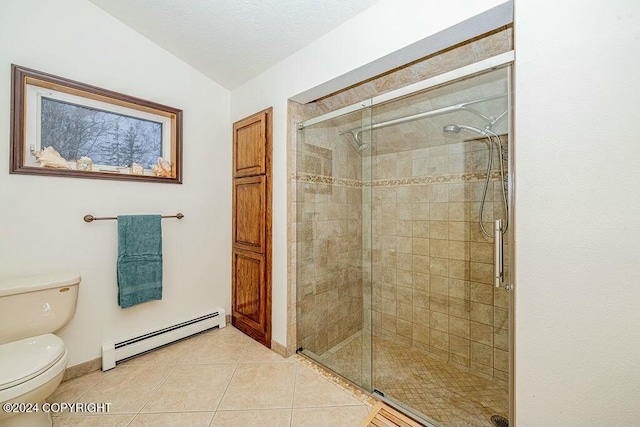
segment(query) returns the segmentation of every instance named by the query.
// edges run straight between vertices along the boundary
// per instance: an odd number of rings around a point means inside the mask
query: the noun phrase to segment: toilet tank
[[[79,286],[81,279],[80,274],[66,273],[44,275],[6,279],[0,279],[0,344],[48,333],[53,333],[65,326],[71,319],[75,312]]]

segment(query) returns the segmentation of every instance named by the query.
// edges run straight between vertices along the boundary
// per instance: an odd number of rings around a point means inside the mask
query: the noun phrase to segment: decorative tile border
[[[402,178],[372,181],[371,186],[376,187],[405,186],[418,185],[436,183],[463,182],[469,182],[480,181],[486,179],[486,174],[482,172],[474,172],[472,173],[453,174],[441,175],[435,175],[425,176],[406,178]],[[496,171],[491,174],[490,179],[500,179],[500,174]],[[368,186],[366,182],[364,186]]]
[[[338,178],[330,176],[315,175],[315,174],[300,173],[296,174],[295,173],[291,175],[291,180],[295,182],[301,182],[319,184],[328,184],[356,188],[360,188],[366,185],[361,181],[350,179]]]
[[[290,178],[293,182],[320,184],[327,184],[354,188],[373,187],[381,187],[410,186],[437,183],[464,182],[473,182],[485,180],[486,176],[485,172],[473,172],[469,173],[440,175],[433,175],[405,178],[401,178],[381,180],[377,180],[369,182],[326,176],[303,173],[292,174]],[[500,180],[500,174],[497,170],[490,174],[490,180]]]

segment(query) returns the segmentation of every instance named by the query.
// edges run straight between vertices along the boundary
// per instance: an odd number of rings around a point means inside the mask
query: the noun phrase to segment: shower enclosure
[[[506,63],[488,70],[451,73],[455,80],[432,82],[379,97],[300,123],[297,140],[296,193],[296,229],[297,343],[301,353],[365,389],[435,425],[492,425],[491,416],[509,416],[509,324],[510,314],[509,273],[510,135],[510,66]]]

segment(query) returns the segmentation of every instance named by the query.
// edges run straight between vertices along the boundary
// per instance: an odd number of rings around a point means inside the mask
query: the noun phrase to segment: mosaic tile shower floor
[[[505,386],[477,376],[442,362],[416,349],[405,346],[400,346],[385,339],[374,338],[374,388],[383,392],[388,397],[412,408],[440,425],[453,426],[492,426],[490,419],[492,415],[508,416],[508,392]],[[362,379],[362,337],[357,334],[324,354],[319,360],[326,366],[356,383],[360,383]]]

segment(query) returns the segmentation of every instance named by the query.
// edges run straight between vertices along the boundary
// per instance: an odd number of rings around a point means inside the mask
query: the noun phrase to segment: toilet
[[[0,427],[15,426],[52,426],[51,414],[42,410],[42,405],[61,382],[67,363],[67,351],[64,342],[53,333],[65,326],[75,314],[79,286],[81,279],[79,274],[61,273],[11,279],[0,279]],[[7,403],[16,403],[38,404],[38,412],[5,412],[2,408]]]

